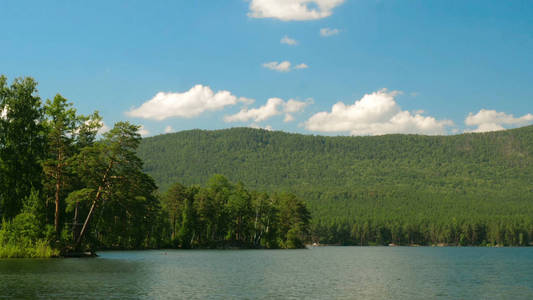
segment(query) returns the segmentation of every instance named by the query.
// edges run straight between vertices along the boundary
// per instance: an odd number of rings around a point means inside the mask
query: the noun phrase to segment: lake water
[[[256,298],[369,299],[533,299],[533,248],[459,248],[401,247],[317,247],[303,250],[175,250],[100,252],[100,258],[31,260],[20,259],[0,260],[0,298],[71,298],[140,299],[213,298],[217,299]]]

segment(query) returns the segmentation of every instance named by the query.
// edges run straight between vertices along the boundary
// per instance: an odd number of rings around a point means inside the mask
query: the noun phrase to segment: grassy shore
[[[59,256],[59,252],[57,249],[53,249],[46,241],[40,241],[35,242],[35,244],[25,246],[17,245],[12,244],[0,245],[0,258],[46,258],[55,257]]]

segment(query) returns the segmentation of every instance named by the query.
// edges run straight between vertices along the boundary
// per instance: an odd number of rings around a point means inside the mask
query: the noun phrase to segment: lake
[[[315,247],[310,249],[294,250],[183,250],[117,251],[99,252],[100,257],[80,259],[18,259],[0,260],[0,298],[43,298],[64,299],[79,298],[131,299],[148,298],[152,299],[199,298],[230,299],[241,298],[386,299],[533,299],[533,248],[492,248],[370,247]]]

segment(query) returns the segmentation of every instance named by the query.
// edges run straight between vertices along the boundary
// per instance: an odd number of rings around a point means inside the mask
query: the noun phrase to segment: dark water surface
[[[533,248],[483,248],[335,247],[317,247],[310,249],[300,250],[188,250],[99,252],[100,257],[93,259],[62,259],[32,260],[20,259],[0,260],[0,298],[40,298],[63,299],[81,298],[122,299],[140,299],[213,298],[224,299],[247,298],[379,299],[533,299]]]

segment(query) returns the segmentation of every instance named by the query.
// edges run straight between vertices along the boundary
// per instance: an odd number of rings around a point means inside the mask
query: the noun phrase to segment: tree
[[[286,248],[299,248],[303,246],[303,242],[306,240],[309,233],[309,222],[311,218],[310,214],[305,205],[299,198],[292,194],[283,193],[277,196],[277,204],[279,212],[279,224],[280,236]]]
[[[44,162],[44,170],[48,180],[53,190],[55,206],[54,213],[54,226],[57,236],[59,236],[60,230],[60,200],[62,189],[68,176],[69,160],[75,152],[74,145],[75,138],[79,131],[80,118],[76,116],[76,110],[72,108],[72,104],[67,102],[61,95],[57,94],[52,101],[48,99],[45,104],[44,108],[46,116],[45,126],[48,132],[48,157]]]
[[[183,248],[191,248],[194,240],[195,233],[196,213],[193,206],[193,199],[189,198],[185,198],[182,214],[181,221],[182,221],[180,229],[177,236]]]
[[[118,122],[110,131],[104,134],[104,139],[82,149],[76,159],[76,171],[87,188],[91,190],[91,204],[81,230],[75,242],[75,249],[79,248],[96,210],[102,199],[112,193],[118,182],[123,181],[130,176],[134,176],[142,170],[142,162],[136,155],[136,151],[141,137],[138,132],[139,126],[132,125],[128,122]]]
[[[250,193],[245,188],[242,183],[238,183],[233,189],[227,200],[225,207],[229,222],[228,223],[227,235],[231,241],[231,239],[243,243],[249,242],[250,232],[250,222],[253,217],[253,211]]]
[[[171,238],[173,241],[176,237],[176,226],[181,223],[181,219],[184,206],[186,199],[188,195],[186,187],[179,183],[176,183],[170,187],[170,189],[164,194],[163,201],[164,207],[168,213],[170,218],[171,230]]]
[[[8,87],[6,77],[0,75],[0,221],[0,256],[15,257],[49,257],[57,254],[59,249],[67,251],[99,247],[139,248],[166,245],[170,228],[165,211],[161,208],[157,187],[151,177],[142,171],[142,161],[135,155],[140,139],[138,127],[125,122],[120,122],[100,140],[96,141],[98,132],[103,123],[97,112],[86,117],[77,114],[71,103],[58,94],[51,100],[47,100],[44,106],[37,95],[36,84],[31,78],[17,79]],[[61,225],[66,218],[73,218],[72,227]],[[80,231],[78,219],[85,219]]]
[[[22,200],[29,196],[32,190],[41,191],[42,169],[40,162],[44,157],[46,136],[43,125],[43,111],[40,98],[36,95],[37,91],[37,83],[31,78],[15,79],[10,87],[6,86],[6,80],[5,76],[0,76],[0,194],[0,213],[3,218],[10,219],[14,217],[20,212],[23,205]]]

